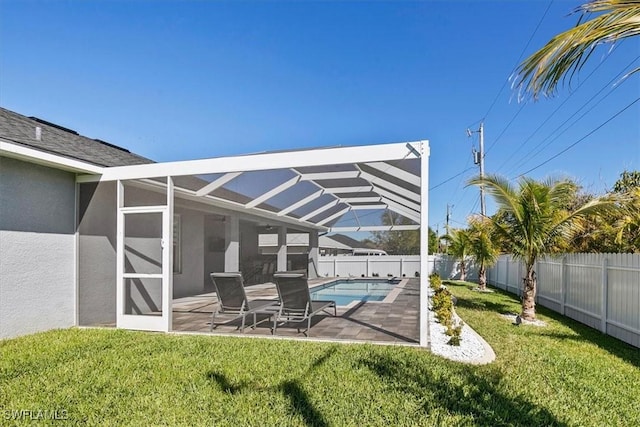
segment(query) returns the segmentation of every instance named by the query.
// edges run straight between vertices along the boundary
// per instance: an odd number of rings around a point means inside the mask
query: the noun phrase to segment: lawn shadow
[[[458,298],[457,300],[456,307],[467,308],[465,309],[484,311],[491,311],[496,312],[502,314],[506,314],[513,313],[513,307],[509,305],[500,302],[496,302],[476,299]]]
[[[495,370],[487,372],[486,370],[480,375],[476,374],[473,367],[463,366],[447,366],[447,371],[439,372],[430,369],[426,366],[399,364],[392,357],[376,355],[376,358],[360,359],[359,364],[373,372],[389,387],[411,396],[411,399],[425,402],[421,408],[427,416],[436,408],[442,408],[449,413],[461,415],[473,420],[474,425],[489,425],[493,426],[510,425],[545,425],[564,426],[567,424],[560,421],[545,408],[537,406],[519,396],[509,397],[499,390],[501,375]]]
[[[321,427],[325,427],[329,425],[322,414],[315,406],[304,389],[301,384],[301,380],[310,375],[313,371],[327,362],[336,352],[338,348],[337,346],[332,346],[313,362],[309,366],[305,372],[297,379],[287,380],[274,387],[258,387],[253,384],[242,381],[238,384],[232,384],[227,377],[223,373],[211,370],[207,374],[207,378],[214,381],[222,391],[233,395],[243,390],[256,391],[263,391],[268,390],[281,392],[289,401],[291,415],[299,415],[307,426]]]
[[[611,336],[606,335],[597,330],[541,305],[536,304],[536,313],[548,317],[572,330],[576,334],[553,332],[540,327],[538,334],[557,339],[568,339],[592,344],[625,361],[640,369],[640,351],[635,347]],[[459,298],[456,306],[477,310],[490,310],[502,314],[513,312],[513,307],[501,302],[486,301],[493,295],[510,298],[515,304],[520,304],[520,298],[516,295],[494,286],[488,286],[495,292],[478,294],[478,297],[482,296],[485,298]],[[450,281],[442,281],[453,287],[464,287],[471,290],[470,283]]]
[[[639,349],[616,338],[605,334],[596,329],[590,327],[545,307],[537,305],[536,309],[538,313],[550,318],[560,323],[573,331],[575,335],[568,333],[562,333],[541,331],[541,335],[559,339],[569,339],[592,344],[613,355],[631,364],[637,368],[640,368],[640,349]]]
[[[298,380],[282,382],[280,389],[289,400],[292,411],[293,412],[301,416],[307,426],[317,426],[319,427],[328,426],[328,424],[321,412],[316,409],[305,390],[300,385]]]
[[[226,393],[232,394],[236,394],[242,389],[246,387],[246,383],[243,382],[239,384],[232,384],[224,374],[216,371],[211,371],[207,373],[207,378],[216,382],[220,389]]]

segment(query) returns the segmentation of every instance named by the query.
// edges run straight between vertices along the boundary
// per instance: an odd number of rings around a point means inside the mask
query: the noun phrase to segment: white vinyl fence
[[[397,277],[416,277],[421,274],[420,267],[420,255],[361,256],[340,255],[336,256],[319,256],[319,275],[327,277],[371,277],[375,276],[386,277],[390,276]],[[458,261],[446,255],[429,255],[429,270],[427,274],[436,271],[443,279],[459,279],[460,275]],[[475,280],[477,276],[477,269],[467,261],[467,280]]]
[[[640,347],[640,254],[568,254],[540,259],[535,267],[537,278],[536,304],[544,306],[637,347]],[[510,255],[502,255],[495,266],[487,271],[488,282],[497,287],[521,296],[524,274],[524,264],[513,260]]]

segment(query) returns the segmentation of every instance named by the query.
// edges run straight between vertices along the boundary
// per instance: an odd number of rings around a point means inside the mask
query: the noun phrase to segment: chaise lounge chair
[[[310,295],[308,283],[305,273],[299,272],[275,272],[274,278],[281,303],[280,307],[274,316],[274,321],[272,333],[276,334],[277,324],[279,321],[290,322],[302,322],[307,321],[307,328],[304,332],[305,336],[309,336],[312,317],[328,308],[333,307],[333,315],[336,316],[337,314],[335,301],[326,300],[322,301],[312,301]]]
[[[210,331],[219,325],[228,323],[242,317],[241,331],[244,332],[246,317],[249,314],[254,314],[254,328],[255,326],[255,311],[273,307],[273,311],[277,310],[279,300],[255,300],[249,301],[247,298],[241,273],[237,272],[227,272],[223,273],[211,273],[210,276],[216,291],[218,302],[218,308],[214,310],[212,315]],[[236,316],[224,322],[216,323],[216,316],[222,314],[231,314]]]

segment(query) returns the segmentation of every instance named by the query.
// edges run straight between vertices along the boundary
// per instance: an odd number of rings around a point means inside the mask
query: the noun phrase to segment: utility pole
[[[450,231],[449,227],[450,215],[450,208],[454,206],[452,205],[447,204],[446,223],[445,227],[446,231],[446,235],[448,236]]]
[[[474,131],[467,129],[467,135],[470,137],[472,133],[479,132],[479,151],[473,150],[474,164],[479,165],[480,173],[480,178],[484,178],[484,159],[485,155],[484,150],[484,125],[482,121],[478,130]],[[484,191],[484,186],[480,184],[480,197],[481,215],[486,216],[485,196]]]
[[[480,157],[479,161],[480,175],[480,179],[484,178],[484,126],[482,121],[479,128],[479,141]],[[483,217],[486,216],[485,197],[484,191],[484,187],[482,184],[480,187],[480,195],[481,213]]]

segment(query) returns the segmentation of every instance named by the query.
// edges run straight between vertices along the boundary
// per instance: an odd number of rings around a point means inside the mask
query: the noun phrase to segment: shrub
[[[440,288],[442,284],[442,280],[438,274],[436,273],[432,273],[429,277],[430,286],[435,290],[436,290]]]
[[[464,323],[461,320],[456,326],[448,327],[447,331],[447,335],[451,336],[450,340],[448,342],[449,345],[455,346],[459,346],[461,341],[461,334]]]
[[[454,324],[453,311],[453,297],[449,290],[443,287],[439,287],[435,292],[432,298],[432,302],[433,310],[440,324],[446,327],[445,333],[452,338],[448,342],[448,344],[458,346],[460,345],[462,326],[463,328],[463,323]]]

